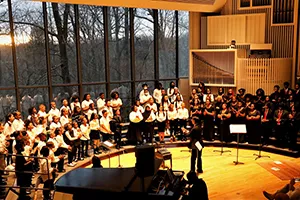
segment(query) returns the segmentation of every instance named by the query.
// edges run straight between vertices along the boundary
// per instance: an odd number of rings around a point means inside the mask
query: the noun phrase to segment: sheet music
[[[199,151],[201,151],[203,147],[202,146],[198,140],[195,144],[195,145]]]

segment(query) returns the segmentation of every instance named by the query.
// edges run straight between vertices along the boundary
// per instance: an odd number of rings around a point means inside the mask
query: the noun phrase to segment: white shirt
[[[50,155],[50,151],[49,154],[47,161],[46,159],[40,159],[40,169],[39,173],[41,173],[41,175],[40,175],[43,181],[44,182],[48,180],[49,179],[53,179],[52,172],[53,172],[53,168],[51,166],[51,160],[49,159]]]
[[[51,108],[48,113],[49,117],[48,115],[48,121],[51,122],[52,122],[53,118],[53,116],[55,116],[60,117],[61,113],[59,109],[55,108]]]
[[[115,108],[112,108],[115,110],[120,109],[121,105],[122,107],[122,101],[119,97],[118,99],[113,99],[109,102],[111,102],[111,106],[113,107],[115,107]],[[120,106],[116,107],[114,106],[116,106],[118,105]]]
[[[110,131],[110,122],[109,124],[110,120],[108,116],[105,118],[106,117],[102,117],[100,120],[100,131],[104,133],[110,133],[111,129]],[[103,126],[107,129],[105,129],[101,126]]]
[[[113,117],[113,108],[112,107],[108,107],[106,106],[102,109],[105,110],[108,112],[108,116],[111,120]],[[102,118],[103,116],[102,111],[101,113],[99,113]]]
[[[130,111],[129,117],[130,121],[134,123],[138,123],[143,120],[142,112],[141,114],[138,110],[137,112],[132,111],[131,113]]]
[[[34,144],[35,138],[37,135],[35,131],[33,130],[29,131],[31,130],[28,130],[26,131],[28,136],[29,136],[30,141],[31,145],[33,142]]]
[[[93,110],[89,109],[86,114],[88,118],[89,121],[93,112],[94,113],[97,114],[97,110],[95,109]]]
[[[66,131],[65,134],[67,138],[71,141],[74,141],[78,139],[77,135],[75,134],[78,132],[74,131],[74,128],[73,131],[74,136],[73,137],[71,136],[69,131]]]
[[[144,93],[144,91],[140,92],[143,94],[140,94],[140,103],[143,104],[148,102],[152,97],[148,91],[148,93]]]
[[[152,105],[148,104],[145,106],[149,106],[152,111],[154,111],[154,113],[156,113],[158,109],[157,110],[157,106],[154,102]]]
[[[41,124],[37,125],[37,126],[34,130],[34,132],[37,134],[35,135],[39,135],[41,133],[45,133],[46,132],[46,128]]]
[[[60,109],[60,113],[63,109],[67,109],[69,114],[71,114],[72,113],[70,107],[69,106],[65,106],[63,105]]]
[[[160,111],[156,113],[156,118],[158,122],[164,122],[166,119],[167,115],[165,111],[161,112]]]
[[[48,114],[44,111],[38,111],[37,115],[40,117],[46,117],[47,115]]]
[[[175,101],[174,104],[174,108],[178,110],[179,109],[183,106],[182,105],[183,101]]]
[[[5,137],[9,136],[13,133],[14,133],[15,130],[13,125],[9,122],[7,122],[6,124],[5,122],[4,129],[3,133]]]
[[[90,121],[90,129],[93,130],[98,130],[100,127],[99,120],[97,119],[92,119],[94,120]]]
[[[103,108],[104,110],[105,104],[105,99],[99,98],[97,101],[97,106],[99,115],[103,114],[102,113]]]
[[[207,95],[208,96],[210,96],[210,101],[213,102],[214,102],[214,95],[212,94],[204,94],[203,97],[203,101],[206,102]]]
[[[170,102],[168,101],[166,102],[162,102],[162,104],[164,111],[168,111],[169,109]]]
[[[87,106],[88,108],[91,103],[95,103],[90,99],[89,101],[85,100],[83,101],[81,105],[82,109],[86,108]],[[85,111],[83,112],[86,113],[89,111],[87,110]]]
[[[20,131],[24,130],[25,126],[24,128],[24,123],[22,119],[15,119],[13,122],[12,126],[13,126],[15,131]]]
[[[46,147],[46,143],[43,141],[39,141],[37,146],[38,152],[38,156],[40,157],[41,156],[40,152],[45,145]]]
[[[90,131],[90,129],[89,124],[86,124],[86,126],[83,124],[80,125],[81,133],[83,134],[81,138],[79,139],[86,141],[86,140],[90,140],[90,135],[89,137]]]
[[[174,88],[169,88],[168,87],[167,92],[168,97],[171,97],[172,96],[174,92]]]
[[[47,142],[52,142],[54,144],[55,148],[53,151],[55,152],[59,147],[59,143],[57,142],[56,138],[49,138]]]
[[[144,112],[144,108],[140,105],[141,106],[137,106],[139,107],[137,108],[139,112],[143,113]]]
[[[50,130],[55,130],[56,128],[60,128],[61,127],[61,123],[60,122],[54,123],[53,121],[50,125]]]
[[[171,103],[174,103],[176,100],[177,96],[180,96],[181,101],[183,101],[183,98],[181,94],[179,93],[175,94],[174,94],[169,98],[171,99]]]
[[[156,103],[160,104],[162,99],[162,97],[161,90],[159,89],[155,89],[153,92],[153,97]]]
[[[68,146],[65,142],[62,135],[57,135],[56,138],[56,142],[57,140],[58,146],[59,146],[63,148],[66,148],[67,150]]]
[[[156,116],[154,112],[152,110],[151,113],[147,119],[146,118],[145,122],[153,122],[156,118]]]
[[[189,117],[189,113],[187,108],[182,109],[183,108],[178,109],[177,113],[178,111],[178,119],[188,119]]]
[[[68,123],[69,123],[69,118],[66,116],[61,116],[60,121],[61,125],[63,126]]]
[[[72,111],[74,111],[74,109],[76,106],[80,107],[80,102],[73,102],[70,104],[71,110]]]
[[[178,115],[176,110],[175,109],[172,111],[168,111],[168,119],[171,120],[177,119],[178,118],[177,114]]]

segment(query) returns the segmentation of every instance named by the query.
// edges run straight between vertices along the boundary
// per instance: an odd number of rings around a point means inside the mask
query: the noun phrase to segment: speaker
[[[140,146],[136,147],[135,155],[136,157],[136,168],[137,176],[142,177],[152,176],[154,175],[155,167],[155,150],[154,146],[146,145],[142,145],[144,146]]]

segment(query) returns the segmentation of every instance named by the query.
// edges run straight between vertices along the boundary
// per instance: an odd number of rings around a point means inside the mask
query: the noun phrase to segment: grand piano
[[[186,185],[186,182],[183,177],[184,173],[183,171],[159,170],[163,160],[157,159],[155,161],[155,172],[153,176],[143,177],[138,177],[135,168],[79,168],[69,172],[56,181],[55,186],[55,190],[64,193],[73,194],[73,200],[82,200],[91,197],[97,197],[97,199],[106,198],[108,197],[114,199],[121,198],[130,199],[128,198],[157,199],[165,199],[176,200],[180,198]]]

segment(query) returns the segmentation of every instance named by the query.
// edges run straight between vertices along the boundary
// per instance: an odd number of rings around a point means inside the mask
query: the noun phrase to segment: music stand
[[[230,133],[233,134],[237,134],[237,152],[236,161],[233,161],[233,162],[235,165],[240,164],[245,164],[243,163],[238,161],[238,157],[239,145],[239,134],[245,134],[247,133],[246,126],[245,124],[230,124]]]
[[[259,152],[257,155],[256,153],[252,155],[257,156],[255,159],[256,160],[260,158],[265,157],[270,158],[270,156],[261,155],[262,145],[263,147],[262,142],[262,135],[260,138]]]
[[[223,132],[223,124],[224,124],[223,120],[221,120],[220,124],[221,128],[220,131],[221,139],[220,137],[221,143],[221,150],[215,150],[212,152],[220,152],[221,155],[226,152],[232,152],[229,150],[223,150],[223,143],[224,145],[223,137],[224,133]]]
[[[111,167],[110,156],[111,148],[115,147],[114,146],[114,144],[108,141],[104,141],[102,144],[102,146],[106,148],[108,152],[108,154],[107,154],[109,158],[109,169]]]

